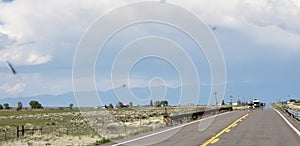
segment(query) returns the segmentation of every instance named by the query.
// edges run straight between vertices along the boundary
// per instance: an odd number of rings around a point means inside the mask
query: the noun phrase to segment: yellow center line
[[[241,117],[232,123],[227,127],[211,138],[202,144],[200,145],[203,146],[207,146],[208,144],[212,144],[218,142],[219,140],[218,136],[219,137],[220,136],[225,132],[229,132],[230,130],[230,128],[232,128],[238,125],[237,124],[237,123],[242,121],[242,119],[245,119],[248,115],[249,114],[245,114],[245,115]]]
[[[215,143],[219,141],[219,138],[214,139],[211,143],[211,144]]]

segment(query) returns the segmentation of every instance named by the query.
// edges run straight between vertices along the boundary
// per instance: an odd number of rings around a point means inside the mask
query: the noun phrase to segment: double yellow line
[[[225,132],[229,132],[230,130],[230,128],[232,128],[238,125],[236,124],[239,122],[240,122],[248,116],[248,114],[245,114],[245,115],[241,117],[235,121],[227,127],[211,138],[199,146],[207,146],[208,144],[212,144],[218,142],[219,140],[219,136],[220,136]]]

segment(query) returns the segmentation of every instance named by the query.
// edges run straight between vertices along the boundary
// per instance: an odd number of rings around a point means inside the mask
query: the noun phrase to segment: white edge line
[[[294,131],[298,134],[299,137],[300,135],[300,134],[299,130],[292,125],[279,111],[274,108],[273,108],[282,118]]]
[[[200,119],[192,122],[177,126],[177,127],[170,128],[165,130],[154,133],[140,137],[126,141],[112,145],[112,146],[116,146],[128,143],[139,140],[145,138],[153,136],[159,134],[170,131],[176,129],[189,125],[205,120],[212,118],[213,118],[227,114],[231,113],[234,111],[229,111],[231,112],[228,112],[212,116],[204,118],[205,119]]]

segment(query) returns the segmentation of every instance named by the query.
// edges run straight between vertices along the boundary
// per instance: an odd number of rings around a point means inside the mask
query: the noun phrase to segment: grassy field
[[[79,114],[79,110],[70,110],[50,109],[43,109],[41,110],[23,110],[19,111],[13,110],[1,110],[0,113],[0,120],[1,118],[0,126],[7,126],[24,125],[30,123],[30,124],[39,125],[45,125],[49,124],[50,121],[62,123],[66,121],[66,120],[70,120],[73,117],[72,114]],[[55,117],[59,117],[60,115],[64,115],[64,117],[62,120],[58,120]],[[50,117],[54,117],[54,118],[51,119]]]
[[[60,113],[78,112],[80,111],[77,109],[70,110],[68,109],[64,109],[54,108],[52,109],[44,109],[28,110],[19,110],[21,111],[13,110],[0,110],[0,117],[5,116],[5,117],[10,116],[15,116],[30,115],[43,114]]]
[[[13,110],[0,110],[0,141],[4,145],[7,140],[11,141],[12,140],[20,140],[29,139],[37,136],[43,139],[42,136],[48,137],[45,140],[49,139],[49,137],[61,137],[65,135],[76,136],[83,136],[87,135],[95,137],[99,135],[89,126],[80,113],[79,110],[69,110],[63,109],[65,110],[57,109],[43,109],[41,110],[23,110],[19,111]],[[17,127],[21,128],[23,125],[25,129],[38,129],[42,128],[42,132],[29,130],[25,131],[25,136],[17,139]],[[6,138],[4,137],[6,133]]]
[[[112,109],[108,110],[104,109],[98,109],[90,108],[78,110],[79,109],[58,109],[24,110],[19,111],[13,110],[0,110],[0,145],[76,145],[90,145],[104,143],[109,141],[108,139],[113,140],[135,135],[142,133],[159,129],[166,126],[162,118],[166,111],[171,116],[214,108],[215,106],[208,107],[204,106],[194,106],[190,107],[169,107],[165,108],[161,107],[138,107],[132,108]],[[25,126],[23,127],[29,131],[25,131],[25,135],[18,138],[16,138],[17,132],[17,126]],[[42,128],[41,133],[39,130],[33,131],[30,129],[38,129]]]
[[[292,104],[287,104],[288,107],[294,110],[300,111],[300,103],[296,103]]]
[[[276,103],[272,104],[272,106],[278,109],[282,110],[286,107],[287,107],[294,110],[299,111],[300,111],[300,103],[288,103],[290,104],[284,103]]]

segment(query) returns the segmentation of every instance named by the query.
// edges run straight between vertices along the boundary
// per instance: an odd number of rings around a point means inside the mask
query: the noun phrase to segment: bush
[[[22,104],[23,103],[19,102],[17,104],[17,111],[22,110]]]
[[[105,143],[112,142],[108,139],[104,138],[101,140],[97,140],[93,145],[93,146],[97,146]]]
[[[41,104],[37,101],[30,101],[29,105],[30,105],[32,109],[39,109],[43,108]]]
[[[4,109],[10,109],[10,108],[8,103],[4,103],[3,105]]]

